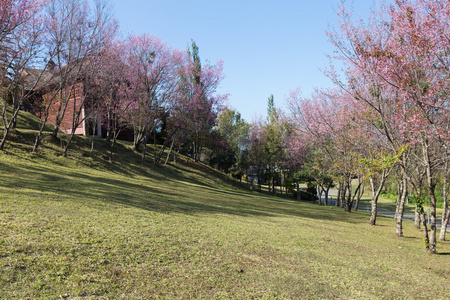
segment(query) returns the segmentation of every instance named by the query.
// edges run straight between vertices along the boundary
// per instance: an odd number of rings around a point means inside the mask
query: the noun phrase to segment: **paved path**
[[[395,212],[391,211],[382,210],[378,209],[377,212],[380,215],[391,217],[395,217]],[[330,190],[329,193],[328,205],[335,205],[335,201],[332,197],[331,199],[330,196],[337,196],[337,190]],[[403,214],[403,219],[414,221],[416,219],[415,218],[414,214]],[[363,206],[359,205],[357,210],[362,210],[371,211],[371,208],[368,206]],[[436,226],[439,230],[441,228],[442,220],[437,218],[436,221]],[[446,232],[450,232],[450,228],[448,225]],[[324,201],[324,196],[322,196],[322,201]],[[427,219],[428,221],[428,216]]]

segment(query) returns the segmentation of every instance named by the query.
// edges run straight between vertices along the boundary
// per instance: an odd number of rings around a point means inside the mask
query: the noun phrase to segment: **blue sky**
[[[318,0],[314,1],[288,0],[128,0],[109,0],[114,7],[114,14],[124,34],[130,33],[141,34],[146,33],[155,35],[175,48],[186,49],[192,38],[198,45],[202,62],[208,61],[213,64],[221,58],[224,62],[224,71],[226,78],[222,83],[219,92],[229,94],[229,106],[238,110],[248,122],[260,116],[266,117],[267,99],[273,93],[277,107],[283,107],[285,97],[291,89],[301,88],[305,97],[309,96],[315,87],[331,87],[331,82],[322,73],[329,63],[326,54],[331,54],[333,49],[324,32],[328,26],[336,23],[337,17],[335,12],[340,0]],[[365,17],[370,11],[371,1],[356,1],[353,5],[356,16]]]

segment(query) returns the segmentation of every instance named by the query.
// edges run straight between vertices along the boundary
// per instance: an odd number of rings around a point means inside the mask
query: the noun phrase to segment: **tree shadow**
[[[168,169],[157,172],[147,173],[149,181],[145,181],[145,174],[137,181],[123,180],[115,176],[103,176],[97,172],[90,174],[85,172],[67,171],[61,174],[56,173],[51,166],[46,166],[29,164],[25,166],[15,166],[8,172],[27,175],[19,181],[13,179],[6,181],[10,188],[19,187],[25,189],[28,197],[38,197],[46,193],[55,195],[52,200],[61,201],[61,198],[68,197],[82,201],[86,200],[107,203],[115,203],[140,209],[164,213],[181,213],[190,215],[203,214],[226,214],[242,216],[253,216],[276,217],[282,215],[307,218],[319,220],[324,219],[333,219],[353,223],[360,223],[359,219],[346,217],[338,210],[318,209],[304,202],[264,195],[254,192],[242,192],[234,190],[217,188]],[[128,171],[119,174],[125,178],[130,177]],[[130,174],[134,176],[140,175],[139,172]]]

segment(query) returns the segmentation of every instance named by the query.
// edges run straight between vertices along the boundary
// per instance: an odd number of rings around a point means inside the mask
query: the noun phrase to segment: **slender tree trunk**
[[[339,201],[340,203],[341,192],[342,186],[341,182],[339,182],[338,187],[338,193],[336,199],[335,206],[337,207],[341,206],[340,205]]]
[[[429,240],[430,242],[429,249],[430,253],[436,253],[436,204],[435,189],[436,185],[435,181],[433,177],[433,172],[431,168],[431,162],[428,150],[428,146],[427,140],[423,145],[424,160],[426,163],[426,167],[427,187],[430,198],[431,205],[431,213],[430,236]]]
[[[58,133],[61,122],[60,117],[60,112],[62,104],[60,103],[58,108],[56,117],[55,121],[55,125],[52,134],[53,137],[56,138]]]
[[[169,159],[174,143],[174,141],[172,138],[172,142],[167,156],[164,164],[166,165]],[[157,164],[156,158],[155,161]]]
[[[175,151],[173,158],[173,162],[175,165],[177,158],[177,157],[179,153],[179,149],[176,150],[178,151]]]
[[[54,97],[52,97],[47,105],[46,105],[44,118],[40,120],[39,125],[39,131],[37,136],[36,137],[32,152],[35,153],[36,153],[39,146],[40,146],[40,142],[42,137],[43,130],[46,124],[48,119],[49,111],[51,104],[53,103]]]
[[[272,174],[272,193],[275,197],[277,193],[277,191],[275,189],[275,178]]]
[[[6,109],[6,107],[4,107],[2,114],[3,121],[4,125],[4,130],[3,137],[0,143],[0,150],[3,150],[11,128],[13,124],[13,120],[16,118],[19,111],[20,105],[19,108],[14,109],[13,112],[12,116],[9,122],[7,122]]]
[[[199,162],[200,160],[200,147],[199,143],[195,142],[193,142],[193,152],[194,160],[195,162]]]
[[[422,213],[420,214],[424,237],[425,249],[426,252],[431,252],[430,249],[430,243],[429,239],[427,226],[426,221],[426,217],[422,207]]]
[[[441,241],[445,241],[446,232],[448,224],[450,213],[450,211],[448,207],[448,200],[449,186],[448,181],[449,163],[449,159],[447,158],[444,165],[444,169],[443,184],[442,188],[443,202],[443,206],[442,219],[440,232],[439,239]]]
[[[94,115],[92,123],[92,129],[91,144],[90,155],[89,155],[92,159],[93,155],[94,147],[95,137],[95,133],[97,122],[97,115]],[[98,133],[97,134],[98,136]]]
[[[369,223],[371,225],[376,225],[377,209],[377,204],[378,196],[375,190],[375,186],[373,178],[370,178],[371,190],[372,190],[371,201],[371,215]]]
[[[358,177],[359,183],[357,190],[357,195],[355,191],[356,199],[356,201],[354,209],[356,211],[358,210],[359,204],[363,194],[364,194],[364,182],[359,178]]]
[[[322,185],[318,184],[316,189],[318,194],[318,204],[319,206],[322,205],[322,198],[321,200],[323,191]]]
[[[91,158],[93,157],[94,145],[95,142],[94,133],[91,138],[91,147],[89,157]]]
[[[402,176],[402,180],[397,183],[399,187],[399,192],[400,192],[398,200],[396,206],[395,221],[396,219],[396,236],[399,237],[403,237],[402,224],[403,217],[404,211],[404,205],[405,203],[408,190],[407,189],[407,181],[405,177],[406,176]]]
[[[10,128],[9,125],[6,129],[5,127],[4,130],[3,137],[0,143],[0,150],[3,150],[4,148],[4,146],[8,137]]]
[[[376,225],[377,211],[377,202],[383,186],[384,185],[384,181],[379,183],[378,187],[376,187],[375,179],[372,177],[369,179],[370,181],[372,193],[371,198],[371,215],[369,223],[371,225]],[[384,177],[384,172],[383,170],[382,181]]]
[[[324,205],[327,206],[328,204],[328,199],[329,191],[331,187],[331,184],[329,184],[325,190],[324,193],[325,191],[325,198]]]
[[[420,225],[421,221],[420,220],[420,216],[417,205],[415,207],[415,216],[414,225],[416,229],[420,229]]]
[[[344,195],[346,196],[345,205],[345,211],[347,212],[351,212],[352,210],[353,201],[352,200],[352,195],[351,178],[349,177],[345,180],[347,181],[346,185],[347,187],[346,192]]]
[[[171,149],[175,140],[176,134],[177,133],[179,128],[177,128],[169,135],[171,136],[166,137],[162,146],[159,151],[155,160],[155,163],[158,164],[161,159],[162,156],[166,147],[167,147],[169,141],[172,140],[172,144]],[[174,160],[175,158],[177,156],[174,156]],[[169,153],[170,155],[170,150]]]
[[[68,150],[71,143],[73,139],[74,135],[74,133],[75,129],[72,129],[72,133],[70,134],[69,139],[66,144],[63,151],[63,157],[67,157]]]
[[[389,173],[389,171],[385,170],[384,169],[380,175],[380,178],[378,183],[378,187],[376,187],[376,184],[373,177],[370,178],[370,182],[372,191],[371,202],[371,217],[369,223],[371,225],[376,225],[377,209],[377,204],[379,196],[380,195],[386,180]]]
[[[147,148],[148,136],[146,135],[144,139],[143,149],[142,154],[141,163],[144,163],[145,161],[146,154]]]
[[[345,180],[342,181],[342,187],[341,185],[342,189],[340,195],[340,206],[341,208],[345,208],[345,202],[346,204],[345,198],[347,187],[345,183]]]
[[[115,137],[113,136],[109,146],[110,150],[110,154],[109,157],[111,164],[113,161],[113,157],[115,142]]]
[[[445,241],[446,233],[447,228],[450,216],[450,211],[447,207],[446,212],[446,213],[445,217],[443,212],[443,216],[442,220],[440,233],[439,240],[444,241]]]
[[[108,146],[111,140],[111,121],[111,113],[108,109],[107,115],[106,126],[107,124],[106,133],[106,137],[105,141]]]
[[[14,114],[11,119],[11,129],[15,129],[17,125],[17,114]],[[16,108],[15,101],[13,101],[13,105],[12,108],[13,112],[20,110],[20,104],[19,106],[18,104]]]
[[[297,200],[300,201],[301,201],[300,185],[298,180],[296,180],[297,197]]]
[[[143,132],[142,134],[142,130],[135,129],[134,131],[133,148],[137,151],[139,151],[140,146],[143,141],[145,138]]]
[[[154,125],[153,135],[154,137],[154,163],[156,164],[157,153],[157,149],[156,134],[156,129]]]
[[[356,202],[355,204],[354,211],[356,211],[358,210],[359,200],[360,197],[359,196],[362,184],[362,182],[360,178],[358,176],[358,185],[353,195],[352,201],[352,205],[354,201],[355,203],[355,199],[356,197]]]

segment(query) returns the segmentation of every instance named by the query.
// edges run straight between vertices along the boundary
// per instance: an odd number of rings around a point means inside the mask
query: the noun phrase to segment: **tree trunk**
[[[67,153],[70,145],[73,139],[74,135],[74,133],[75,129],[72,129],[72,133],[70,134],[69,139],[66,144],[64,148],[63,155],[63,157],[67,157]]]
[[[11,119],[11,129],[15,129],[17,125],[17,114],[14,114],[12,118]],[[20,106],[19,104],[16,108],[15,102],[14,100],[13,106],[12,108],[13,112],[17,110],[17,111],[20,110]]]
[[[399,193],[399,198],[396,205],[395,222],[396,220],[396,236],[399,237],[403,237],[402,224],[404,209],[404,204],[406,200],[407,192],[407,181],[405,177],[406,176],[402,176],[402,180],[397,183],[398,184],[400,195]]]
[[[299,188],[300,184],[299,186],[299,182],[297,179],[296,183],[297,195],[297,200],[300,201],[301,201],[300,186]]]
[[[143,149],[142,154],[141,163],[144,163],[145,162],[145,158],[147,149],[148,136],[146,135],[144,139]]]
[[[91,145],[90,153],[89,157],[93,157],[94,146],[95,140],[95,133],[97,122],[97,115],[94,115],[92,123],[92,128]],[[98,131],[97,134],[98,135],[99,135]]]
[[[172,142],[167,156],[164,164],[166,165],[169,159],[174,143],[174,141],[172,138]],[[156,158],[155,159],[155,163],[157,163]]]
[[[439,240],[444,241],[445,241],[446,232],[448,224],[448,223],[450,216],[450,209],[447,208],[446,211],[447,212],[445,217],[443,212],[443,216],[442,220],[440,233]]]
[[[46,124],[48,119],[49,111],[50,107],[54,100],[54,97],[52,96],[49,101],[46,105],[44,118],[40,120],[39,125],[39,131],[37,136],[36,137],[32,152],[35,153],[36,153],[41,141],[43,130]]]
[[[198,142],[197,144],[194,140],[193,145],[193,157],[195,162],[199,162],[200,160],[200,147]]]
[[[431,162],[428,150],[428,145],[429,147],[427,140],[423,144],[423,150],[424,160],[426,164],[426,179],[428,192],[430,197],[431,207],[431,217],[429,245],[429,253],[436,253],[436,202],[435,191],[436,183],[433,177],[433,172],[431,166]]]
[[[426,217],[422,207],[422,213],[420,214],[421,218],[421,221],[423,229],[424,237],[425,251],[427,252],[431,252],[430,249],[430,243],[429,239],[427,226],[426,221]]]
[[[36,153],[39,146],[43,131],[43,128],[40,128],[35,140],[35,141],[32,152],[35,153]]]
[[[116,142],[115,133],[112,138],[113,138],[111,142],[110,143],[110,161],[112,164],[113,160],[113,156],[114,150],[115,140]]]
[[[159,162],[160,161],[165,149],[167,146],[169,140],[172,140],[172,144],[171,149],[175,140],[176,134],[177,133],[179,128],[177,128],[169,135],[171,136],[166,137],[162,146],[159,151],[155,160],[155,164],[158,164]],[[176,155],[175,157],[174,155],[174,161],[175,159]],[[170,155],[170,150],[169,153]]]
[[[0,150],[3,150],[4,148],[4,146],[8,137],[10,128],[9,126],[6,128],[4,128],[4,132],[3,137],[0,143]]]
[[[373,179],[371,177],[370,180],[372,189],[371,204],[371,215],[369,223],[371,225],[376,225],[377,209],[377,203],[378,197],[374,189]]]
[[[108,146],[111,140],[111,121],[111,113],[108,109],[108,111],[106,115],[107,118],[106,123],[107,126],[106,131],[106,137],[105,141]]]
[[[347,180],[346,186],[347,186],[346,192],[344,195],[345,198],[346,196],[345,203],[345,211],[347,212],[351,212],[353,203],[352,199],[352,195],[351,178],[349,177],[345,180]]]
[[[372,191],[371,202],[371,217],[369,223],[371,225],[376,225],[377,209],[377,203],[379,196],[380,195],[386,180],[389,173],[389,171],[385,170],[384,169],[380,175],[379,183],[377,188],[373,177],[370,178],[370,182]]]
[[[359,179],[360,181],[359,189],[358,191],[355,205],[354,210],[357,211],[359,206],[360,201],[364,193],[364,182]]]
[[[145,138],[145,134],[144,134],[142,129],[135,129],[134,131],[133,148],[137,151],[139,151],[140,146],[144,140]]]
[[[340,206],[341,208],[345,208],[345,205],[346,201],[345,203],[346,187],[345,180],[343,180],[342,183],[341,187],[340,200]]]
[[[326,206],[328,205],[328,201],[329,189],[330,189],[332,184],[329,184],[325,190],[324,193],[325,191],[325,196],[324,205]]]
[[[2,114],[4,126],[4,132],[3,137],[0,143],[0,150],[3,150],[11,128],[13,124],[13,120],[16,118],[19,111],[20,105],[18,109],[17,107],[13,112],[13,114],[10,120],[7,125],[6,106],[3,110]]]
[[[356,202],[354,207],[354,211],[357,211],[358,209],[359,202],[360,198],[360,194],[362,183],[361,179],[358,176],[358,185],[353,195],[352,204],[355,200],[356,197]]]
[[[156,165],[157,152],[157,148],[156,133],[156,126],[154,126],[153,134],[154,140],[154,162]]]
[[[89,157],[91,158],[93,157],[94,145],[95,141],[94,134],[92,134],[91,141],[91,147]]]
[[[414,225],[416,229],[420,229],[420,225],[421,221],[420,220],[420,216],[417,205],[415,207],[415,216]]]
[[[173,156],[173,162],[175,165],[177,158],[177,157],[179,153],[179,149],[177,149],[177,152],[176,150]]]
[[[318,194],[318,205],[320,206],[322,203],[322,198],[321,200],[323,191],[322,185],[318,184],[316,189]]]
[[[340,202],[341,192],[342,186],[341,182],[339,182],[338,187],[338,193],[336,199],[335,206],[338,207],[340,206]]]
[[[439,239],[441,241],[445,241],[445,239],[446,231],[450,214],[450,211],[448,207],[448,200],[449,186],[448,181],[449,163],[449,159],[447,158],[444,165],[444,169],[443,184],[442,188],[443,202],[443,206],[442,219],[440,232]]]
[[[272,192],[274,196],[276,195],[275,184],[274,176],[272,176]]]

